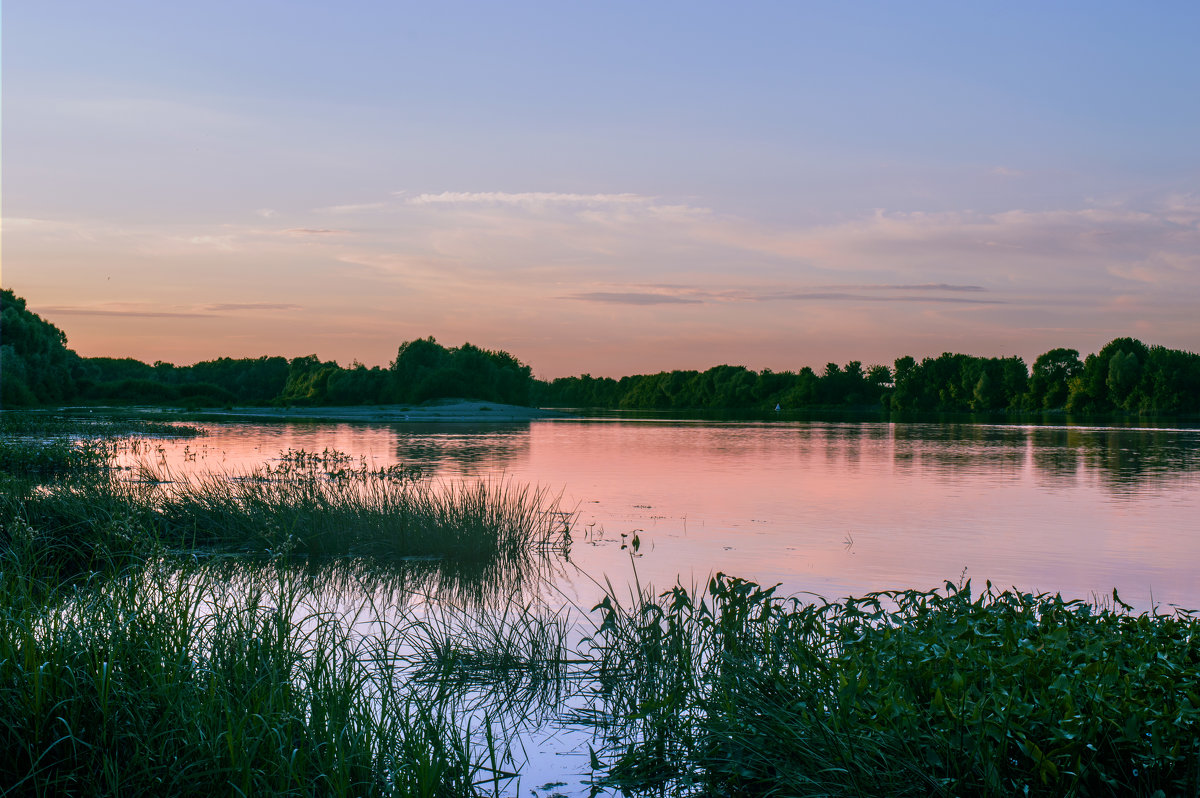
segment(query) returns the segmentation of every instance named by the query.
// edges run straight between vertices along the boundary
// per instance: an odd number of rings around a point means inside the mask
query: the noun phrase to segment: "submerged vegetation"
[[[0,371],[3,375],[0,405],[10,407],[73,402],[122,405],[141,404],[204,407],[242,405],[344,405],[411,404],[452,397],[541,406],[659,411],[692,410],[849,409],[906,412],[1036,412],[1174,414],[1200,414],[1200,355],[1119,337],[1083,359],[1077,349],[1057,348],[1038,356],[1030,368],[1020,357],[982,357],[952,353],[920,359],[900,356],[891,366],[829,363],[819,372],[808,366],[792,371],[755,370],[723,364],[704,371],[680,370],[612,379],[584,375],[544,381],[533,378],[531,368],[509,353],[470,345],[446,348],[431,337],[404,342],[388,367],[368,367],[357,362],[348,367],[310,355],[302,357],[219,358],[183,367],[164,362],[149,364],[130,358],[82,358],[68,348],[65,333],[26,308],[25,300],[5,289],[0,296]]]

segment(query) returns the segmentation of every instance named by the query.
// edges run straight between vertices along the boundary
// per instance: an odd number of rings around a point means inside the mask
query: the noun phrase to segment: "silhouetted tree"
[[[67,337],[59,328],[27,309],[26,302],[7,288],[0,291],[0,405],[54,404],[73,399],[77,392],[76,380],[84,376],[82,360],[67,345]]]

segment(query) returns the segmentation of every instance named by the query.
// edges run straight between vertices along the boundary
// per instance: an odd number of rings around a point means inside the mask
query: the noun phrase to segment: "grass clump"
[[[51,439],[38,441],[0,438],[0,473],[12,478],[41,479],[62,478],[91,473],[108,465],[111,449],[103,440],[85,440]]]
[[[0,574],[0,745],[6,753],[0,762],[3,795],[287,795],[474,796],[498,774],[486,772],[469,737],[437,703],[417,700],[405,687],[400,625],[374,616],[364,625],[364,608],[339,609],[326,606],[319,586],[282,561],[252,568],[227,561],[202,565],[156,560],[101,582],[65,589],[32,602],[11,567]]]
[[[492,581],[538,569],[548,555],[569,552],[571,514],[558,511],[557,501],[545,491],[504,481],[434,484],[413,468],[353,466],[346,457],[328,453],[315,458],[287,452],[279,463],[241,474],[173,475],[144,464],[130,473],[110,468],[103,449],[71,478],[61,476],[46,483],[14,478],[0,496],[0,551],[20,545],[44,550],[44,577],[66,579],[91,571],[108,570],[158,551],[201,551],[316,559],[360,557],[383,562],[425,559],[443,562],[451,579],[456,571],[489,572]]]
[[[545,491],[516,485],[508,481],[441,484],[388,471],[348,471],[335,478],[316,471],[280,473],[262,469],[243,475],[168,476],[149,473],[140,481],[105,480],[81,488],[70,487],[47,495],[64,508],[78,495],[91,507],[127,507],[167,546],[304,557],[361,556],[384,560],[435,556],[461,562],[518,561],[553,549],[564,550],[566,530],[554,500]]]
[[[968,583],[939,590],[886,592],[838,602],[801,603],[744,580],[717,575],[704,595],[678,587],[657,597],[644,593],[624,608],[610,596],[598,607],[602,620],[591,640],[600,697],[588,719],[607,718],[609,735],[621,740],[593,758],[610,783],[628,790],[680,795],[1193,795],[1200,791],[1200,622],[1187,612],[1134,614],[1114,593],[1112,607],[991,587],[974,596]]]

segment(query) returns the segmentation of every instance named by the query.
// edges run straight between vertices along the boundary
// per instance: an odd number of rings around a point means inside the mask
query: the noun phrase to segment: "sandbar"
[[[449,400],[436,400],[418,405],[382,405],[313,407],[238,407],[222,410],[204,410],[202,415],[284,421],[295,420],[399,423],[509,423],[554,418],[569,418],[570,414],[558,411],[486,401],[453,399]]]

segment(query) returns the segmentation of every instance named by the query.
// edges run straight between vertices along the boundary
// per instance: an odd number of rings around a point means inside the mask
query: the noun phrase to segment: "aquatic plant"
[[[596,608],[602,618],[590,641],[597,674],[595,701],[579,719],[604,725],[604,735],[621,741],[597,751],[592,765],[627,792],[679,795],[994,795],[1195,794],[1200,788],[1200,621],[1187,612],[1133,614],[1115,593],[1109,606],[991,587],[974,596],[969,583],[936,591],[886,591],[840,602],[787,600],[754,583],[718,574],[705,594],[677,587],[656,597],[644,592],[624,607],[611,594]]]
[[[29,479],[46,479],[79,475],[92,472],[107,465],[112,448],[102,440],[79,440],[59,439],[37,440],[0,438],[0,472],[7,476]]]
[[[283,560],[250,569],[230,561],[199,564],[169,558],[126,569],[114,577],[33,597],[14,562],[0,572],[0,744],[5,752],[0,768],[3,795],[205,795],[218,794],[434,796],[472,796],[503,783],[507,775],[486,765],[502,758],[490,736],[477,743],[443,705],[409,692],[403,670],[401,624],[358,607],[331,607],[321,588]]]
[[[53,583],[97,571],[110,571],[163,550],[219,552],[318,560],[344,556],[394,562],[429,560],[442,581],[461,585],[481,581],[510,591],[543,569],[551,558],[568,554],[573,513],[559,510],[557,499],[543,489],[518,485],[509,480],[441,484],[422,478],[418,470],[404,466],[372,467],[327,452],[319,457],[294,452],[276,464],[238,474],[178,475],[146,463],[129,473],[111,470],[101,455],[84,461],[69,479],[59,478],[45,485],[17,481],[0,493],[0,556],[13,547],[40,551],[41,577]]]

